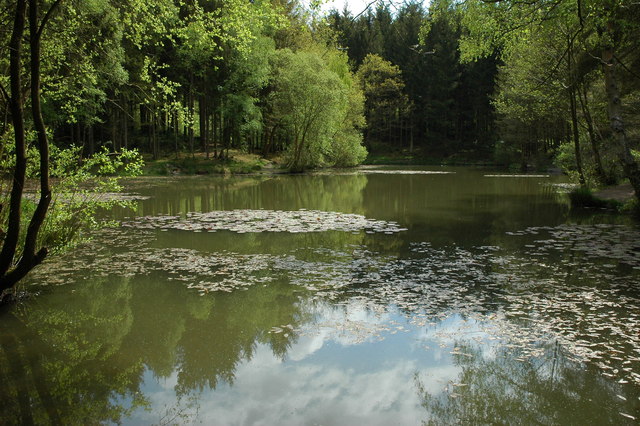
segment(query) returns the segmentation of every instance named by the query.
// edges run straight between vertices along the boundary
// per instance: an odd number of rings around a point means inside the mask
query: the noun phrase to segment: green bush
[[[51,145],[50,166],[50,173],[52,177],[52,198],[47,215],[38,235],[38,247],[47,247],[51,253],[63,251],[83,241],[86,237],[88,230],[107,225],[107,222],[98,222],[96,218],[97,211],[102,208],[110,208],[115,205],[128,206],[128,202],[121,200],[114,194],[123,190],[117,179],[122,176],[136,176],[141,174],[143,163],[141,156],[136,150],[123,150],[118,153],[109,153],[105,149],[86,159],[80,157],[81,148],[73,147],[64,150]],[[39,193],[24,192],[21,206],[22,210],[22,236],[34,211]],[[37,150],[28,149],[27,179],[37,179],[39,172],[38,166],[39,162]],[[5,175],[11,175],[13,168],[10,154],[0,158],[0,172]],[[3,185],[0,195],[0,205],[8,205],[10,185]],[[8,208],[0,209],[0,227],[5,230],[8,217]],[[19,245],[17,260],[23,247]],[[12,148],[8,148],[4,154],[10,153]]]
[[[640,203],[636,198],[632,198],[634,199],[628,201],[621,206],[620,210],[621,212],[629,214],[636,217],[636,218],[640,218]]]

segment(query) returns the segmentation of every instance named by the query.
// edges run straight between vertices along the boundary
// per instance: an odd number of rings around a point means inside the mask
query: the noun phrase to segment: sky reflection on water
[[[440,332],[453,333],[465,320],[456,316],[429,330],[414,328],[407,324],[407,331],[395,334],[385,333],[383,345],[372,336],[364,343],[360,343],[360,336],[347,332],[337,333],[324,326],[319,333],[305,335],[289,348],[285,361],[279,358],[265,345],[258,345],[252,359],[237,367],[233,385],[219,386],[216,390],[206,389],[198,396],[199,403],[197,411],[191,407],[190,420],[216,419],[217,424],[355,424],[416,424],[426,417],[418,391],[413,384],[417,374],[426,384],[425,390],[437,394],[443,391],[446,384],[453,381],[461,370],[451,362],[452,340],[447,341],[435,335]],[[176,398],[174,390],[179,372],[175,370],[168,379],[156,379],[148,371],[145,375],[145,392],[152,396],[152,412],[139,410],[130,419],[141,424],[157,421],[157,413],[172,405]],[[338,323],[342,321],[359,321],[373,329],[389,320],[402,321],[403,316],[368,314],[357,308],[346,315],[335,315],[334,309],[328,308],[324,323]]]

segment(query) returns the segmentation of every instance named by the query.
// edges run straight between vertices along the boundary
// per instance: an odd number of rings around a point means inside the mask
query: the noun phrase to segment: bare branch
[[[378,0],[373,0],[367,4],[363,10],[352,18],[351,21],[355,21],[355,20],[366,12],[370,7],[376,3],[377,3]]]

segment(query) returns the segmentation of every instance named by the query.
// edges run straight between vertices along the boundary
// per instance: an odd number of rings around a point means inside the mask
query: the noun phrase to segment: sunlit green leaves
[[[365,98],[365,108],[367,124],[368,139],[383,141],[391,138],[391,129],[406,116],[410,109],[408,97],[404,92],[404,82],[399,68],[377,55],[369,54],[365,58],[357,73],[358,79]]]
[[[293,170],[301,170],[309,167],[331,165],[340,162],[340,153],[344,150],[354,152],[355,163],[364,156],[360,137],[354,127],[361,123],[360,112],[362,99],[358,93],[353,80],[343,66],[337,66],[340,60],[346,65],[346,58],[339,56],[333,57],[338,63],[331,61],[327,63],[321,54],[301,51],[293,52],[288,49],[276,51],[272,61],[273,72],[272,83],[274,91],[269,98],[275,118],[283,121],[290,131],[293,139],[288,151],[289,167]],[[332,151],[333,138],[341,132],[354,132],[350,136],[340,135],[346,139],[340,140],[342,147]],[[331,68],[338,70],[340,74],[335,73]],[[331,58],[332,52],[326,52]]]

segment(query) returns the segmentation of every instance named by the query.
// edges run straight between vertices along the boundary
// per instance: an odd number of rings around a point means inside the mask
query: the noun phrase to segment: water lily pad
[[[188,213],[186,217],[170,216],[146,216],[123,222],[122,227],[142,229],[157,229],[155,228],[182,230],[195,232],[200,231],[212,231],[225,230],[240,233],[279,232],[287,232],[291,233],[333,231],[356,232],[365,231],[392,234],[408,230],[393,222],[369,219],[361,215],[344,213],[302,209],[295,211],[261,210],[226,210],[201,213],[197,212]]]

